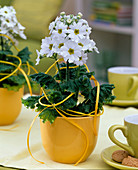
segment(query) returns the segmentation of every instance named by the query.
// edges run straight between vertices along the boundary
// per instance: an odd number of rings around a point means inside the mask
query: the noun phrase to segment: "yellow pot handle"
[[[134,90],[136,90],[138,87],[138,76],[134,76],[130,77],[130,78],[132,82],[132,86],[129,90],[128,92],[128,96],[130,96]]]
[[[112,142],[115,143],[115,144],[129,152],[130,155],[134,156],[134,151],[133,150],[129,145],[125,144],[122,143],[115,138],[114,133],[116,130],[121,130],[122,131],[124,136],[127,137],[128,132],[127,131],[127,127],[122,125],[114,125],[110,127],[108,131],[108,135]]]

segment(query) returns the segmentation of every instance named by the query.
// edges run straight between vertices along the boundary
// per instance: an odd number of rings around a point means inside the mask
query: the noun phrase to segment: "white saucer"
[[[113,102],[109,105],[121,106],[125,106],[123,107],[128,106],[133,106],[138,107],[138,100],[113,100]]]

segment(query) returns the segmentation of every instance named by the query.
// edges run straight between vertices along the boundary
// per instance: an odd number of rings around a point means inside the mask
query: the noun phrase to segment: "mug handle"
[[[130,96],[133,91],[137,88],[138,88],[138,76],[133,76],[129,78],[132,80],[132,86],[129,90],[128,92],[128,96]]]
[[[108,135],[112,142],[115,143],[115,144],[129,152],[130,155],[134,156],[134,152],[132,148],[133,147],[128,146],[130,145],[124,144],[120,142],[115,138],[114,133],[116,130],[121,130],[122,131],[124,136],[127,137],[128,132],[127,131],[127,127],[126,126],[118,125],[114,125],[110,127],[108,131]]]

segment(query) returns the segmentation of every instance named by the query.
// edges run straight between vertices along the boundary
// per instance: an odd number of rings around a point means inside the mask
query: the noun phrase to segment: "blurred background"
[[[138,0],[0,0],[0,5],[13,5],[16,10],[18,19],[21,24],[26,27],[26,34],[28,38],[27,41],[23,40],[19,40],[19,48],[21,49],[27,45],[32,53],[31,57],[34,62],[36,58],[36,49],[40,50],[41,39],[48,35],[48,26],[51,21],[53,21],[60,12],[64,11],[68,14],[76,14],[80,11],[83,15],[83,17],[87,20],[92,28],[92,32],[91,37],[95,41],[100,52],[100,54],[93,53],[89,55],[89,58],[87,63],[90,70],[95,70],[95,77],[101,82],[107,82],[107,68],[114,66],[133,66],[138,67],[138,4]],[[40,61],[40,65],[35,67],[41,71],[45,71],[53,61],[46,58]]]

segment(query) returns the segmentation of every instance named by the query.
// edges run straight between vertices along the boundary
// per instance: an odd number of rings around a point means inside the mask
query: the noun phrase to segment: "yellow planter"
[[[52,125],[48,122],[44,123],[40,119],[41,135],[43,146],[46,152],[47,152],[51,159],[57,162],[64,163],[76,163],[81,157],[85,151],[86,147],[86,137],[82,131],[70,123],[66,121],[63,117],[57,117],[54,123]],[[92,152],[94,150],[97,140],[97,136],[95,136],[94,131],[94,117],[85,117],[77,118],[69,117],[68,119],[76,123],[82,128],[83,128],[85,132],[88,137],[89,143],[87,151],[84,157],[81,161],[81,162],[85,161]],[[97,117],[97,133],[99,128],[99,123],[100,117]]]
[[[13,91],[9,91],[5,88],[0,88],[0,123],[1,127],[3,125],[8,125],[13,123],[16,119],[20,113],[22,105],[21,99],[23,95],[23,89],[25,88],[20,88],[19,91],[15,92]]]

